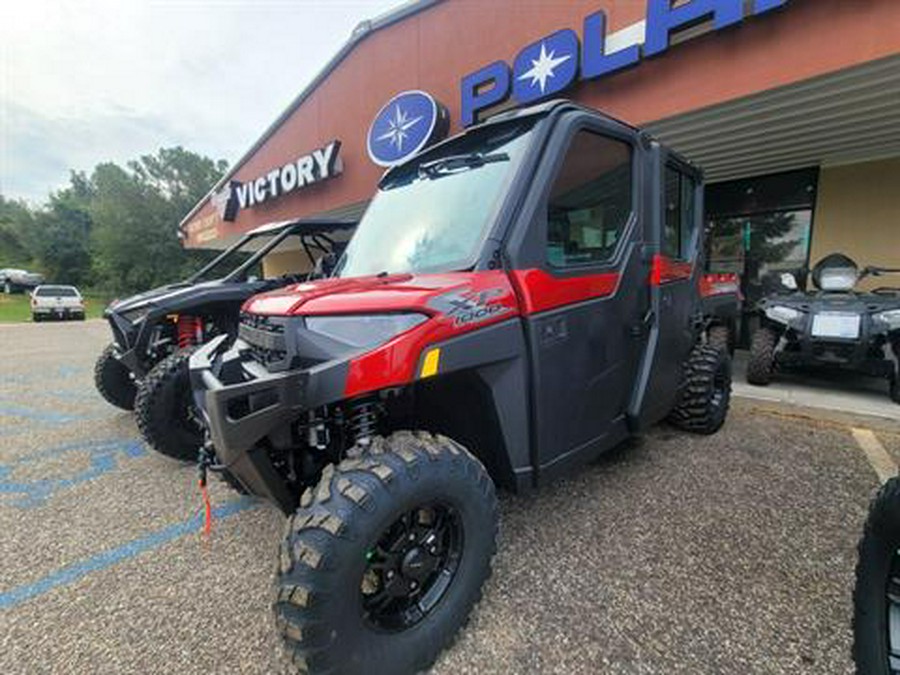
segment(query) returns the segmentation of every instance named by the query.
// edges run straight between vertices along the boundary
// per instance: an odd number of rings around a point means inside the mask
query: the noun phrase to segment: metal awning
[[[703,168],[709,183],[784,171],[810,166],[838,164],[900,156],[900,54],[888,58],[648,124],[649,131]]]

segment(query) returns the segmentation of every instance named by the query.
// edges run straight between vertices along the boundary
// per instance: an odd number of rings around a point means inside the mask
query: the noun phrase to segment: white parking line
[[[862,428],[852,427],[851,431],[857,443],[864,453],[882,484],[898,474],[898,466],[872,431]]]

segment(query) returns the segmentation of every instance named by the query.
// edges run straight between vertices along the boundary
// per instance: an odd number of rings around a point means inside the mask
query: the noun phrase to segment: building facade
[[[358,217],[372,196],[387,160],[372,144],[385,143],[402,152],[406,127],[422,117],[393,105],[401,92],[422,92],[436,106],[429,133],[419,136],[421,145],[459,131],[494,112],[548,98],[569,98],[646,129],[703,168],[707,179],[706,216],[710,229],[709,266],[716,271],[739,271],[750,301],[764,293],[775,272],[805,268],[829,252],[842,251],[864,264],[900,267],[900,0],[534,0],[418,0],[359,26],[341,51],[181,223],[185,246],[222,248],[250,229],[268,222],[312,216]],[[300,260],[300,251],[279,251],[266,261],[275,274]]]

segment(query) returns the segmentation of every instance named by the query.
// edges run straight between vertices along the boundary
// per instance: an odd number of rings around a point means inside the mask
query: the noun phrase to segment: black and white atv
[[[216,336],[227,335],[230,339],[236,336],[241,306],[250,296],[329,274],[356,223],[332,220],[304,220],[269,224],[256,228],[188,279],[112,303],[105,312],[115,339],[102,353],[95,366],[95,385],[108,402],[123,409],[135,410],[138,427],[149,445],[163,454],[180,460],[195,461],[203,441],[203,429],[194,418],[187,367],[188,358],[195,348]],[[266,279],[260,270],[263,256],[287,251],[306,255],[288,273]]]
[[[764,298],[759,305],[761,326],[753,333],[746,380],[753,385],[767,385],[778,367],[795,367],[837,368],[888,379],[892,400],[900,402],[900,288],[881,287],[866,293],[853,290],[861,279],[900,271],[886,268],[867,267],[861,271],[853,260],[843,254],[831,254],[819,261],[812,270],[812,280],[816,290],[811,293],[798,289],[793,275],[784,275],[783,283],[791,292],[777,293]]]

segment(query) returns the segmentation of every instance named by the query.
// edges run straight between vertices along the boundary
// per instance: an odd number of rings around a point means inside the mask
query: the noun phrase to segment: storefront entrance
[[[809,256],[818,173],[817,168],[774,175],[708,185],[706,192],[707,221],[709,229],[707,258],[709,270],[715,272],[734,272],[739,274],[745,302],[738,338],[738,346],[747,346],[754,324],[749,318],[757,302],[763,297],[781,287],[781,275],[785,272],[794,273],[802,287],[810,265]]]

